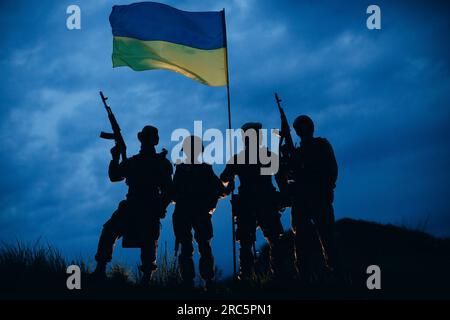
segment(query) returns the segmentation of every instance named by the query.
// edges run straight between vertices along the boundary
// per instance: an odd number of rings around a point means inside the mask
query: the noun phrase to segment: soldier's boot
[[[107,263],[105,262],[97,262],[96,268],[95,269],[92,274],[92,279],[95,281],[105,281],[107,278],[106,273],[106,269]]]
[[[157,268],[156,263],[152,263],[154,264],[147,265],[143,264],[140,266],[139,265],[139,270],[142,274],[142,276],[140,280],[140,285],[144,287],[148,287],[149,286],[155,272]]]
[[[331,272],[336,271],[338,268],[335,249],[334,246],[333,236],[332,229],[330,228],[331,230],[323,230],[326,232],[322,232],[319,239],[320,241],[322,252],[322,256],[324,257],[325,267]]]
[[[207,291],[214,291],[215,287],[214,282],[214,258],[212,254],[212,251],[209,240],[204,240],[202,241],[198,241],[198,246],[200,255],[199,268],[200,274],[205,283],[204,289]]]
[[[142,276],[140,280],[140,285],[144,287],[149,287],[153,277],[154,271],[149,271],[151,272],[142,272]]]
[[[252,250],[253,241],[240,241],[239,264],[239,270],[238,279],[242,282],[252,281],[254,262],[254,258]]]
[[[281,281],[284,279],[283,276],[282,268],[281,263],[282,265],[282,260],[280,256],[280,243],[281,239],[278,235],[272,237],[268,239],[270,260],[270,272],[272,280],[277,281]]]
[[[149,287],[153,276],[154,272],[144,272],[140,271],[142,272],[142,276],[140,280],[140,285],[143,287]]]
[[[311,264],[312,256],[309,249],[297,244],[296,241],[294,251],[295,249],[295,263],[297,274],[298,279],[302,285],[307,286],[311,285],[315,280],[314,268]]]
[[[187,289],[193,288],[194,286],[195,271],[193,259],[193,254],[194,250],[193,248],[192,241],[181,242],[181,252],[178,258],[180,274],[182,279],[182,286]]]

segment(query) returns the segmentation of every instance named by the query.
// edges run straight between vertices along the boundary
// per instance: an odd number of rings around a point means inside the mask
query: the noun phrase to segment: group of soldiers
[[[111,148],[112,157],[108,172],[111,182],[125,180],[129,189],[125,200],[121,201],[117,209],[103,227],[96,256],[97,266],[93,274],[99,277],[106,277],[106,266],[111,260],[115,242],[123,236],[123,246],[141,248],[141,262],[142,282],[148,283],[157,267],[156,258],[161,219],[165,217],[166,211],[170,203],[175,203],[172,219],[175,238],[181,248],[178,258],[180,274],[184,285],[193,286],[195,275],[193,256],[194,252],[193,237],[197,244],[200,257],[199,272],[207,287],[213,284],[215,263],[211,247],[213,235],[212,214],[220,198],[226,197],[233,192],[235,177],[239,178],[239,187],[233,210],[233,218],[236,224],[236,240],[239,244],[239,280],[248,280],[253,276],[255,259],[253,249],[257,227],[261,229],[270,249],[270,271],[274,280],[282,277],[281,265],[284,257],[280,255],[280,242],[284,231],[280,220],[282,208],[291,207],[292,229],[295,241],[295,262],[299,278],[309,282],[316,267],[311,263],[317,243],[321,244],[324,266],[327,271],[334,272],[336,265],[333,231],[334,222],[333,197],[337,174],[337,164],[331,144],[324,138],[314,137],[314,124],[310,117],[303,115],[295,119],[293,126],[301,140],[300,145],[280,154],[280,167],[274,178],[279,188],[274,187],[272,175],[261,175],[262,162],[249,162],[250,140],[244,140],[244,148],[228,162],[220,176],[216,175],[211,165],[199,160],[203,149],[201,138],[194,136],[185,137],[182,150],[186,156],[183,163],[177,164],[174,175],[172,163],[161,153],[157,153],[155,148],[159,141],[158,130],[152,126],[146,126],[137,134],[141,145],[140,152],[132,157],[120,161],[120,151],[118,147]],[[258,132],[263,126],[259,123],[252,122],[242,125],[243,132],[252,129]],[[257,152],[270,152],[257,138]]]

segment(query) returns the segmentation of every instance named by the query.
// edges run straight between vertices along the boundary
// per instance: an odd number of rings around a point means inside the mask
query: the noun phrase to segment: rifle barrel
[[[274,93],[276,102],[278,107],[281,112],[282,110],[281,104],[280,104],[282,100],[280,99],[279,98],[277,93]]]
[[[103,92],[101,91],[99,91],[99,93],[101,97],[103,103],[106,109],[108,109],[108,105],[107,105],[106,101],[108,98],[104,96]]]

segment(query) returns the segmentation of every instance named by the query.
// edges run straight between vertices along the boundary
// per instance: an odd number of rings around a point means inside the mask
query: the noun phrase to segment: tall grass
[[[375,264],[381,266],[385,286],[382,294],[383,298],[428,297],[449,297],[450,278],[447,273],[450,263],[450,239],[438,239],[426,234],[397,227],[347,219],[338,222],[336,226],[336,240],[339,251],[340,268],[345,277],[353,281],[340,284],[334,289],[320,284],[312,289],[300,289],[295,281],[284,282],[282,287],[274,287],[269,276],[268,246],[264,246],[259,250],[254,279],[243,286],[228,278],[218,284],[215,293],[200,291],[184,291],[179,288],[180,280],[176,258],[169,251],[165,245],[158,261],[158,269],[149,287],[139,285],[142,277],[137,267],[133,268],[113,264],[109,271],[106,283],[98,284],[90,274],[91,268],[81,259],[75,262],[69,261],[52,245],[39,241],[29,244],[18,241],[11,244],[0,242],[0,298],[140,298],[157,299],[226,297],[235,299],[255,297],[279,299],[283,297],[292,298],[356,297],[360,298],[382,297],[367,290],[365,286],[367,275],[365,271],[368,265]],[[283,275],[290,279],[294,277],[293,244],[292,234],[286,233],[281,242],[281,250]],[[76,264],[82,268],[82,290],[68,290],[66,286],[67,275],[66,270],[69,264]],[[216,267],[216,278],[220,278],[221,273]]]
[[[49,244],[43,244],[39,240],[31,245],[24,244],[23,242],[18,241],[13,245],[2,242],[0,248],[0,268],[3,270],[15,273],[25,270],[32,270],[38,273],[58,273],[65,272],[67,266],[67,262],[60,252]]]
[[[0,245],[0,281],[2,289],[0,293],[0,296],[11,297],[19,296],[24,297],[38,296],[45,297],[51,293],[65,288],[67,261],[59,251],[50,245],[37,241],[32,244],[26,244],[17,240],[15,244],[9,244],[2,242]]]

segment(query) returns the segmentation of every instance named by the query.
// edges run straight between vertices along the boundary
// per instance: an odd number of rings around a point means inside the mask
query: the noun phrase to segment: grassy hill
[[[343,219],[337,222],[336,235],[342,273],[338,280],[321,282],[305,287],[292,280],[281,283],[272,283],[267,276],[268,258],[267,260],[268,247],[260,248],[256,267],[257,275],[253,281],[245,285],[234,283],[230,278],[219,281],[215,292],[204,292],[199,288],[192,291],[184,291],[180,287],[175,263],[165,254],[160,261],[160,266],[155,278],[150,287],[146,288],[139,285],[139,273],[116,265],[110,271],[108,281],[100,284],[91,280],[88,268],[82,261],[69,262],[57,250],[50,246],[39,245],[31,246],[1,244],[0,249],[0,299],[29,298],[94,299],[98,298],[129,299],[205,299],[228,298],[232,299],[251,298],[300,299],[391,299],[418,298],[450,298],[450,239],[440,239],[419,231],[414,231],[399,227],[349,219]],[[67,290],[66,285],[66,267],[71,264],[80,265],[83,273],[81,290]],[[284,264],[284,274],[289,276],[294,274],[292,250],[292,236],[288,231],[283,238]],[[381,290],[368,290],[366,286],[366,267],[373,264],[378,265],[381,269]]]

